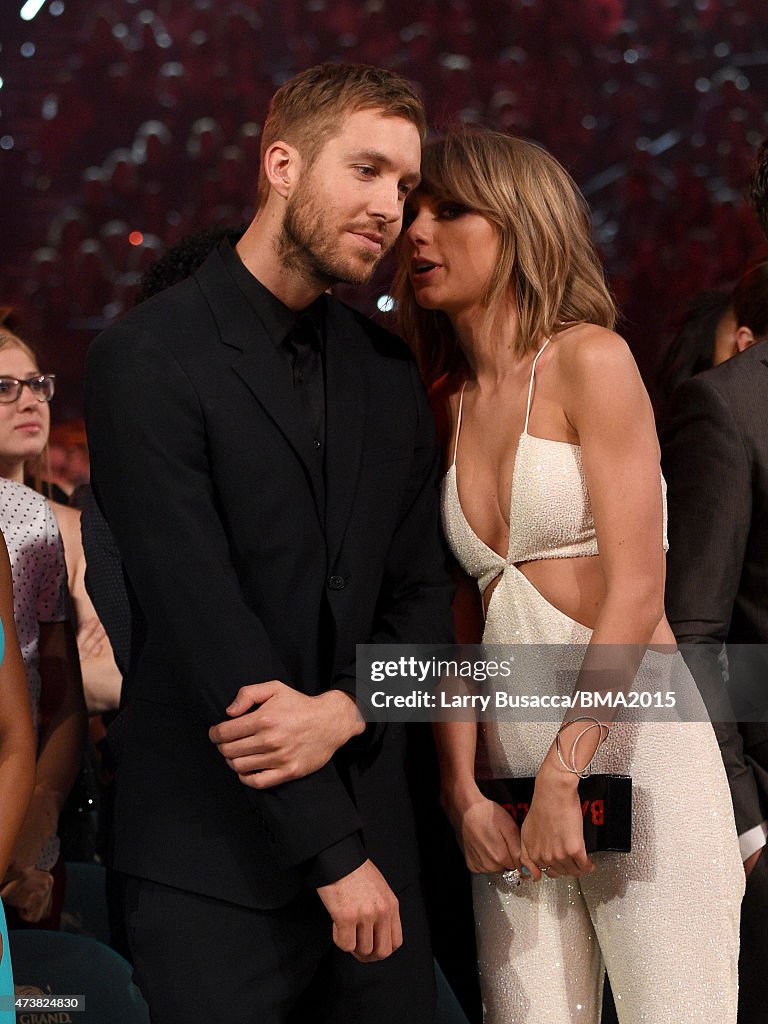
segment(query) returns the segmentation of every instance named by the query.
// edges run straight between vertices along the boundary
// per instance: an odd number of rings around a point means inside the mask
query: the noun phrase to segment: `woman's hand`
[[[443,805],[454,828],[469,870],[474,873],[496,873],[521,867],[520,830],[510,815],[501,805],[484,797],[473,782],[462,794],[443,798]]]
[[[556,878],[563,875],[578,876],[594,871],[594,865],[586,853],[584,840],[582,811],[578,790],[579,777],[545,759],[538,774],[530,809],[523,823],[521,832],[522,860],[535,879],[540,879],[544,867],[548,878]]]
[[[50,872],[33,867],[17,870],[11,869],[5,882],[0,889],[0,895],[6,905],[14,907],[18,912],[21,919],[30,923],[36,923],[49,915],[51,911],[54,879]]]

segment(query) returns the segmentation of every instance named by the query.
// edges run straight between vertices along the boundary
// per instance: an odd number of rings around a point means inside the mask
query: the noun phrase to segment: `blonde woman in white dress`
[[[616,313],[590,240],[587,209],[571,178],[551,156],[528,142],[488,131],[457,131],[425,147],[420,188],[411,197],[396,289],[402,324],[430,381],[441,376],[453,430],[443,485],[443,519],[446,536],[460,564],[480,585],[485,613],[484,642],[570,645],[588,667],[610,668],[613,689],[626,689],[633,681],[681,690],[698,699],[664,615],[665,500],[652,408],[631,353],[613,329]],[[610,722],[591,729],[573,713],[560,722],[443,723],[435,727],[441,763],[443,800],[473,875],[481,984],[487,1024],[598,1024],[606,966],[622,1024],[736,1024],[739,907],[744,881],[727,781],[709,722]],[[586,855],[576,772],[588,768],[632,774],[634,798],[632,852]],[[475,782],[478,761],[494,776],[536,775],[534,798],[521,830],[499,804],[484,798]]]

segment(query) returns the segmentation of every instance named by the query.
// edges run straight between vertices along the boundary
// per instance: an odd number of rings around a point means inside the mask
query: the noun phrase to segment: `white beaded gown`
[[[633,786],[632,852],[593,854],[597,870],[580,878],[544,879],[511,889],[499,875],[474,875],[473,885],[480,977],[486,1024],[599,1024],[604,971],[607,967],[621,1024],[736,1024],[739,916],[744,880],[728,784],[714,733],[702,708],[701,721],[618,721],[595,759],[592,771],[630,773]],[[477,580],[481,591],[496,579],[486,616],[484,644],[573,644],[556,650],[575,674],[592,630],[563,614],[538,592],[516,565],[533,559],[597,554],[597,544],[579,446],[529,435],[528,428],[537,356],[532,369],[525,426],[516,455],[511,496],[509,549],[505,558],[484,544],[472,531],[461,509],[456,476],[456,456],[461,420],[461,402],[452,464],[443,482],[442,511],[445,534],[460,564]],[[479,772],[497,777],[535,775],[554,738],[559,723],[506,720],[483,723],[478,731]],[[681,655],[648,651],[637,674],[635,688],[676,692],[691,705],[700,699]]]

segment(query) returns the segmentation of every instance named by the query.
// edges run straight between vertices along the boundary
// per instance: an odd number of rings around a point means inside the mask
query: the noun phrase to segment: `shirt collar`
[[[219,250],[225,266],[266,330],[276,347],[282,346],[300,318],[306,315],[311,320],[317,331],[322,345],[324,343],[325,331],[326,295],[322,294],[303,310],[292,310],[280,300],[247,269],[228,239],[224,238],[219,244]]]

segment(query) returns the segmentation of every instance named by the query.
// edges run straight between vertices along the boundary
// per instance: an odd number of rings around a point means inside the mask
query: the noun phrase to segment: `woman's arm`
[[[593,327],[573,352],[569,416],[579,436],[586,479],[592,507],[606,595],[595,621],[592,644],[647,645],[664,616],[663,504],[659,448],[651,404],[636,365],[626,343],[614,333]]]
[[[116,664],[111,646],[85,587],[85,572],[86,566],[80,526],[81,514],[78,510],[57,503],[51,502],[62,537],[67,565],[68,583],[74,613],[79,659],[87,708],[91,715],[118,708],[123,677]]]
[[[41,721],[34,789],[28,812],[13,851],[13,866],[22,869],[34,866],[45,843],[56,831],[59,815],[79,771],[87,727],[87,718],[73,632],[68,622],[40,623],[40,671],[42,682]]]
[[[40,672],[43,686],[40,710],[39,748],[34,788],[28,810],[14,847],[5,885],[0,893],[5,901],[16,908],[23,920],[37,922],[50,912],[53,881],[50,872],[38,869],[36,865],[45,844],[56,831],[60,813],[80,767],[87,722],[74,635],[69,622],[40,623]]]
[[[4,655],[0,664],[0,880],[5,876],[16,837],[25,815],[34,784],[35,770],[35,744],[25,672],[16,635],[10,565],[5,544],[0,534],[0,613],[4,634]]]
[[[477,725],[473,722],[435,722],[433,726],[441,777],[441,803],[455,831],[470,871],[482,873],[497,872],[520,867],[520,832],[512,817],[497,803],[483,796],[475,781],[475,756]]]
[[[577,683],[577,690],[624,691],[629,688],[646,648],[663,619],[663,515],[658,443],[651,405],[631,353],[621,338],[601,328],[587,326],[564,344],[562,376],[568,383],[563,407],[578,436],[597,535],[605,593]],[[594,868],[584,849],[583,826],[577,790],[579,777],[562,766],[553,743],[540,768],[531,809],[522,829],[524,859],[528,865],[552,866],[549,877],[588,872]],[[596,728],[584,733],[590,722],[569,722],[581,713],[574,708],[565,718],[560,736],[562,758],[571,765],[574,745],[580,736],[574,765],[579,769],[588,764],[599,746],[601,731]],[[607,723],[611,716],[607,709],[600,718]]]

